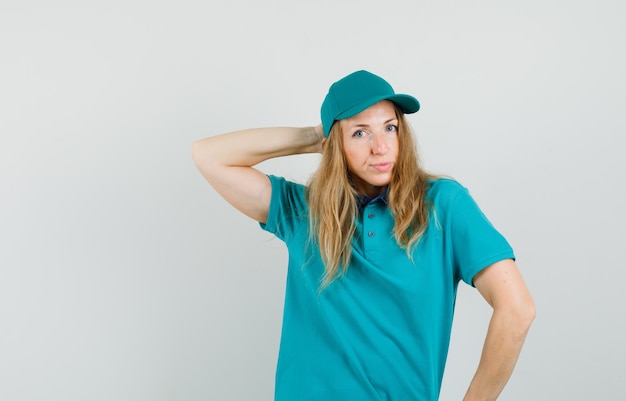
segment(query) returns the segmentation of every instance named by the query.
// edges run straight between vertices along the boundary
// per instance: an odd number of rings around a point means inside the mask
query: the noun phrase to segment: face
[[[398,121],[393,103],[385,100],[375,104],[353,117],[339,121],[343,140],[343,150],[347,161],[349,172],[358,192],[373,198],[382,193],[391,180],[393,170],[398,154],[399,145],[398,138]]]

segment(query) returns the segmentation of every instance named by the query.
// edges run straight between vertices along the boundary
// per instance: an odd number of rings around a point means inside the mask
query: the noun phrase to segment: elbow
[[[518,309],[522,309],[520,313],[523,319],[527,322],[528,326],[533,322],[536,316],[536,309],[534,301],[530,293],[528,293],[521,303],[520,301],[521,307]]]
[[[199,166],[202,159],[204,144],[203,145],[203,140],[199,140],[194,142],[193,141],[191,148],[191,153],[192,159],[197,166]]]
[[[528,330],[535,319],[536,317],[536,309],[534,304],[531,300],[528,305],[526,305],[524,309],[520,314],[520,321],[523,326]]]
[[[200,140],[193,143],[191,149],[191,155],[197,169],[212,186],[220,166],[216,164],[218,159],[214,154],[212,147],[208,140],[204,139],[205,140]]]
[[[210,164],[218,159],[212,154],[212,147],[209,139],[204,139],[196,141],[192,144],[191,151],[192,160],[193,160],[197,168],[204,174],[208,171],[211,171]]]
[[[525,299],[514,302],[499,305],[494,308],[494,318],[503,325],[508,328],[509,333],[515,338],[523,341],[531,326],[536,316],[536,310],[532,298],[525,298]]]
[[[509,311],[509,316],[511,316],[515,326],[517,330],[520,335],[525,336],[531,326],[533,322],[536,317],[536,309],[533,300],[529,298],[529,299],[519,303],[513,308]]]

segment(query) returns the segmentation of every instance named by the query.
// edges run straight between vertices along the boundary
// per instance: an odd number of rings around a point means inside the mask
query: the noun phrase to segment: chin
[[[375,179],[368,182],[370,185],[379,187],[388,186],[391,181],[391,176],[385,178],[379,177],[378,177]]]

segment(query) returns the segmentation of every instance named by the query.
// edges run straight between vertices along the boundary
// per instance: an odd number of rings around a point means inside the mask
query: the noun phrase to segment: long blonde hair
[[[320,164],[307,186],[306,195],[310,213],[311,238],[319,249],[325,269],[321,284],[321,289],[325,288],[338,277],[345,273],[350,262],[353,238],[359,211],[358,206],[358,193],[350,182],[347,164],[343,150],[343,139],[340,124],[336,123],[331,129],[325,144]],[[425,172],[420,166],[416,145],[413,134],[402,112],[396,107],[398,122],[399,153],[394,167],[388,193],[388,204],[394,219],[394,236],[397,243],[407,251],[407,255],[410,259],[413,250],[426,230],[430,212],[426,197],[429,181],[435,177]]]

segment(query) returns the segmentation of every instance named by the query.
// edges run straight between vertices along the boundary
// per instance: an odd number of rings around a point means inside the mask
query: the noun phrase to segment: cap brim
[[[420,108],[419,101],[413,96],[401,94],[396,94],[394,95],[390,95],[371,98],[351,107],[340,114],[334,119],[337,120],[346,119],[356,115],[373,105],[381,101],[386,100],[392,101],[395,104],[406,114],[411,114],[417,112]]]

